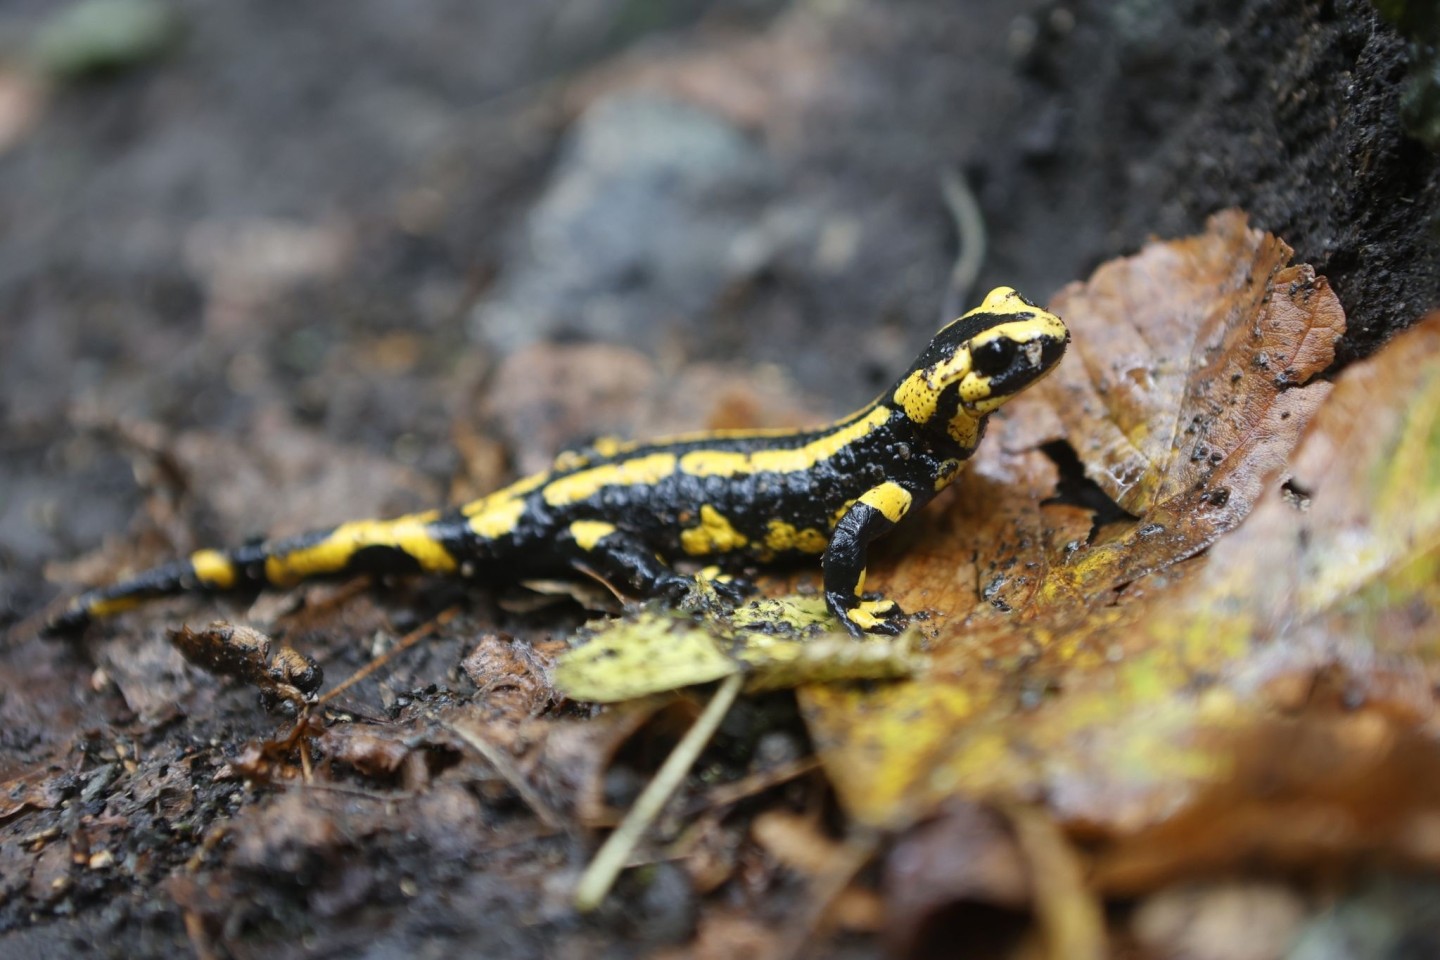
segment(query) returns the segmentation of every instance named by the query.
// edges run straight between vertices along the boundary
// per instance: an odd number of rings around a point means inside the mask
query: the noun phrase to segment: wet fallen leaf
[[[705,911],[699,919],[693,941],[681,947],[661,949],[650,954],[652,960],[742,960],[776,955],[777,934],[752,916],[752,912],[744,909],[722,907]]]
[[[801,695],[815,739],[848,809],[864,822],[905,825],[951,798],[1027,800],[1045,797],[1062,820],[1118,827],[1148,821],[1190,796],[1191,786],[1222,775],[1213,755],[1183,749],[1186,737],[1216,704],[1203,694],[1207,678],[1228,669],[1245,644],[1192,650],[1158,639],[1150,627],[1168,621],[1195,575],[1191,558],[1241,521],[1263,490],[1278,490],[1280,467],[1329,385],[1306,383],[1328,365],[1344,318],[1329,288],[1305,267],[1287,267],[1289,248],[1232,213],[1215,217],[1203,235],[1164,244],[1102,267],[1086,285],[1068,288],[1053,305],[1074,333],[1075,348],[1049,388],[1021,399],[995,428],[947,509],[871,582],[908,608],[936,611],[928,644],[934,667],[923,679],[867,690],[807,686]],[[1092,478],[1135,517],[1094,530],[1091,511],[1052,501],[1060,477],[1054,463],[1036,448],[1062,431]]]
[[[127,638],[108,640],[99,647],[98,659],[130,708],[140,717],[150,721],[173,715],[188,703],[195,690],[196,671],[188,669],[182,654],[163,637],[149,635],[137,644]]]
[[[0,821],[5,821],[26,810],[48,810],[58,806],[64,797],[57,788],[54,771],[48,769],[30,770],[21,775],[0,783],[0,796],[5,800],[0,805]]]
[[[751,826],[753,839],[783,866],[812,877],[817,877],[826,873],[840,853],[842,844],[826,835],[812,818],[777,810],[772,810],[758,814]]]
[[[876,932],[881,928],[886,913],[884,901],[873,891],[849,881],[858,868],[856,864],[857,856],[852,845],[831,838],[813,816],[804,816],[772,809],[758,815],[750,826],[751,837],[770,857],[787,869],[804,877],[815,887],[824,887],[840,879],[847,881],[843,887],[833,892],[833,899],[820,906],[826,922],[846,930]]]
[[[1440,671],[1440,414],[1440,315],[1430,315],[1370,359],[1346,370],[1292,459],[1289,488],[1270,490],[1242,528],[1216,545],[1202,574],[1167,617],[1152,616],[1143,629],[1157,641],[1223,664],[1195,741],[1222,774],[1190,805],[1115,845],[1097,866],[1099,881],[1119,890],[1150,885],[1191,863],[1222,865],[1238,857],[1302,864],[1378,851],[1432,868],[1440,863],[1440,749],[1436,741],[1434,690]]]
[[[805,682],[893,678],[911,675],[922,662],[910,652],[908,636],[859,640],[833,632],[835,625],[820,596],[755,600],[729,613],[707,610],[697,617],[656,604],[620,619],[594,622],[581,631],[579,646],[560,657],[553,676],[556,688],[576,699],[604,702],[624,700],[713,681],[738,673],[746,673],[751,690],[786,688]]]

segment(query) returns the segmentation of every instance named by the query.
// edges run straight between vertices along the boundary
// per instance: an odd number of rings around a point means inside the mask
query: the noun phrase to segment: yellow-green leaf
[[[581,645],[561,656],[554,672],[555,687],[575,699],[611,702],[713,681],[736,673],[747,673],[749,689],[772,689],[810,682],[897,678],[913,674],[921,662],[910,653],[909,637],[861,639],[835,632],[836,625],[820,597],[798,597],[755,600],[727,614],[711,606],[698,616],[653,604],[618,619],[593,622],[580,632]]]

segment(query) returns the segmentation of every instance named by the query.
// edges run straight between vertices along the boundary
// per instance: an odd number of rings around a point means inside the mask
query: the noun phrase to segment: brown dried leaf
[[[1104,266],[1088,284],[1067,289],[1053,307],[1071,326],[1076,346],[1051,387],[1021,401],[993,428],[953,501],[909,546],[900,562],[877,567],[871,582],[908,608],[936,610],[928,633],[935,669],[925,678],[866,691],[812,687],[802,697],[813,733],[848,809],[865,822],[907,824],[952,797],[1028,799],[1046,794],[1069,821],[1142,822],[1176,800],[1173,790],[1189,783],[1198,761],[1170,744],[1197,720],[1193,684],[1227,662],[1221,650],[1193,659],[1183,648],[1163,645],[1142,627],[1187,590],[1189,559],[1239,522],[1276,473],[1328,386],[1299,386],[1326,366],[1344,318],[1331,291],[1305,267],[1284,267],[1291,251],[1276,238],[1247,228],[1239,214],[1224,214],[1199,237],[1150,246],[1134,257]],[[1106,527],[1089,543],[1090,511],[1052,503],[1059,474],[1035,445],[1051,438],[1058,420],[1091,475],[1139,516]],[[1103,737],[1116,726],[1145,734],[1132,739]],[[1073,689],[1104,689],[1104,697],[1076,697]]]
[[[1246,227],[1244,215],[1231,211],[1214,217],[1206,234],[1166,244],[1153,244],[1136,257],[1103,265],[1087,283],[1066,287],[1053,303],[1075,331],[1074,350],[1042,389],[1079,452],[1088,474],[1130,514],[1144,516],[1166,501],[1189,497],[1198,489],[1217,490],[1219,480],[1236,475],[1251,481],[1240,498],[1253,502],[1259,477],[1281,463],[1297,432],[1276,402],[1330,365],[1335,338],[1343,331],[1343,316],[1327,285],[1306,266],[1286,266],[1292,251],[1276,238]]]
[[[518,723],[534,717],[550,707],[556,695],[547,678],[554,662],[548,652],[527,643],[519,643],[506,634],[487,633],[481,636],[476,646],[461,663],[461,669],[477,687],[477,698],[490,708],[494,719],[507,718]]]
[[[39,769],[30,771],[0,783],[0,823],[5,821],[27,810],[45,810],[52,809],[60,804],[64,797],[58,786],[52,769]]]
[[[1223,683],[1207,695],[1213,706],[1194,739],[1225,762],[1224,771],[1192,804],[1133,836],[1121,837],[1099,865],[1097,879],[1115,890],[1149,886],[1189,865],[1224,866],[1238,859],[1307,864],[1379,852],[1433,869],[1440,863],[1440,749],[1436,741],[1435,685],[1440,679],[1440,406],[1440,314],[1431,314],[1371,359],[1347,369],[1293,457],[1291,490],[1270,490],[1241,529],[1216,545],[1201,576],[1175,609],[1144,626],[1157,642],[1228,662]]]

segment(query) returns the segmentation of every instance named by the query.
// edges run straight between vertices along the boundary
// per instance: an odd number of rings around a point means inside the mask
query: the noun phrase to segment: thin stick
[[[316,705],[322,705],[329,702],[349,688],[363,680],[389,662],[393,658],[411,647],[440,627],[450,622],[459,612],[459,607],[451,607],[403,637],[396,645],[379,657],[359,669],[345,680],[316,701]]]
[[[737,672],[723,681],[699,717],[670,754],[617,828],[613,831],[584,872],[577,886],[574,901],[578,911],[587,912],[599,906],[642,837],[678,788],[703,749],[709,742],[740,691],[745,677]]]
[[[562,831],[565,827],[564,820],[527,781],[510,758],[486,738],[473,725],[448,722],[444,725],[453,732],[485,760],[506,783],[513,789],[544,824],[553,831]]]
[[[820,760],[813,755],[794,760],[775,768],[749,775],[739,780],[717,786],[701,797],[686,812],[693,814],[735,803],[758,794],[820,768]]]

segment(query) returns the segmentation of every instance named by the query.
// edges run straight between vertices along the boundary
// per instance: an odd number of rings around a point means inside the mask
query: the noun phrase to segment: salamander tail
[[[207,593],[275,587],[285,588],[312,578],[357,574],[453,573],[458,567],[447,536],[450,528],[433,512],[385,520],[352,521],[333,528],[271,542],[252,544],[228,550],[201,550],[182,560],[149,570],[121,583],[83,593],[41,629],[46,636],[75,634],[95,620],[128,610],[150,600],[190,593]]]

